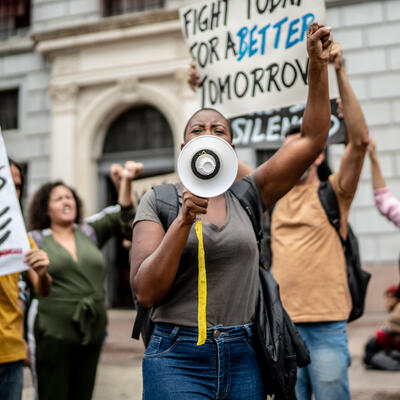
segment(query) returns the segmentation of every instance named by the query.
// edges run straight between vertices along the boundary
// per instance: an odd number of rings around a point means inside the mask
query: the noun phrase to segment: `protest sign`
[[[10,169],[5,147],[0,128],[0,276],[29,269],[23,261],[25,254],[30,248],[24,223],[20,207]]]
[[[295,106],[278,108],[240,116],[231,118],[231,124],[233,136],[233,144],[239,148],[243,147],[260,148],[278,148],[282,144],[285,134],[289,127],[297,124],[301,124],[302,117],[305,109],[305,104]],[[345,133],[345,125],[343,120],[337,114],[337,104],[335,98],[331,102],[331,126],[328,140],[328,144],[344,143]]]
[[[202,107],[212,107],[217,109],[229,118],[254,112],[306,103],[307,87],[307,74],[309,62],[306,49],[306,32],[309,25],[315,21],[323,23],[325,19],[325,6],[323,0],[210,0],[195,2],[193,5],[181,8],[180,13],[183,33],[191,54],[196,63],[202,80],[198,90]]]

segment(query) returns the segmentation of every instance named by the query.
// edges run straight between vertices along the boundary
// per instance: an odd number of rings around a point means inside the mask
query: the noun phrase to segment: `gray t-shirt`
[[[258,265],[259,255],[254,230],[247,214],[236,198],[231,192],[227,191],[225,195],[227,210],[227,216],[224,225],[220,227],[208,222],[203,222],[203,236],[207,282],[207,326],[211,327],[220,324],[227,326],[241,325],[250,322],[254,319],[258,297],[259,280]],[[198,241],[193,224],[183,252],[176,277],[168,294],[161,304],[153,309],[152,318],[153,322],[161,322],[190,327],[197,327],[198,247]],[[161,224],[157,214],[154,190],[151,190],[145,194],[140,203],[135,217],[134,224],[140,221],[147,220]],[[262,204],[262,197],[254,174],[243,179],[249,179]],[[182,201],[181,194],[181,184],[175,184],[178,190],[180,206]]]

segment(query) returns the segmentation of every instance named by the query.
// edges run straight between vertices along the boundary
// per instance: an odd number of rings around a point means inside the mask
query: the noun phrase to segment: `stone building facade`
[[[18,88],[18,124],[12,129],[2,130],[9,154],[28,166],[28,196],[41,184],[50,179],[61,178],[76,188],[84,200],[87,212],[91,213],[111,200],[108,195],[109,185],[106,176],[110,163],[133,158],[144,162],[148,177],[137,186],[142,190],[161,175],[172,173],[185,121],[197,106],[195,97],[185,83],[187,69],[190,58],[182,37],[178,16],[178,7],[191,2],[185,0],[143,1],[148,10],[104,17],[105,13],[112,14],[106,7],[119,2],[95,0],[35,0],[31,2],[31,24],[24,30],[6,35],[0,42],[0,92]],[[354,89],[366,115],[372,137],[376,139],[384,175],[394,195],[400,197],[400,2],[396,0],[327,0],[327,24],[333,27],[336,40],[340,41],[344,49],[347,69]],[[351,212],[351,221],[360,239],[362,258],[365,263],[383,265],[389,272],[390,279],[395,278],[395,265],[399,253],[400,234],[396,228],[379,215],[373,204],[369,165],[367,160],[356,199]],[[155,137],[154,141],[145,140],[141,131],[130,146],[123,147],[123,135],[113,142],[113,135],[125,126],[151,126],[152,120],[159,137],[164,131],[168,138]],[[339,145],[329,150],[333,166],[337,168],[342,149]],[[251,150],[240,152],[240,157],[249,162],[255,159]],[[132,119],[147,115],[139,125],[134,125]],[[173,180],[173,174],[164,178]]]

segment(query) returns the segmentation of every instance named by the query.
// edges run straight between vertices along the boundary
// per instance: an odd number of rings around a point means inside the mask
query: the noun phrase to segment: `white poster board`
[[[325,0],[202,0],[180,9],[180,16],[183,34],[190,52],[197,65],[202,80],[198,90],[201,106],[215,108],[229,118],[259,111],[305,103],[307,94],[307,82],[308,58],[306,48],[306,32],[309,25],[315,21],[325,23]],[[337,94],[331,92],[331,98]]]
[[[14,184],[12,178],[6,151],[0,127],[0,276],[23,271],[28,269],[28,266],[23,262],[25,253],[30,249],[28,238]]]

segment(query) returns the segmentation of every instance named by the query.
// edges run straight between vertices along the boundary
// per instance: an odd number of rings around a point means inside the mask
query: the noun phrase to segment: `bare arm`
[[[124,168],[122,168],[118,171],[119,175],[118,190],[118,203],[122,206],[129,206],[133,204],[136,208],[137,204],[136,199],[132,194],[132,184],[133,180],[137,178],[141,173],[143,169],[143,164],[132,161],[127,161]],[[111,170],[111,177],[113,174],[113,170]]]
[[[376,145],[375,141],[371,138],[369,140],[370,143],[368,147],[368,152],[371,163],[371,171],[373,187],[374,190],[381,189],[386,187],[386,183],[383,177],[380,166],[378,158],[376,152]]]
[[[181,211],[166,233],[160,225],[151,221],[140,221],[134,227],[132,243],[130,279],[132,287],[140,304],[144,306],[151,307],[160,303],[167,294],[175,278],[178,269],[181,256],[192,226],[196,218],[196,214],[204,214],[207,212],[208,200],[201,198],[195,196],[186,190],[183,190],[183,202]]]
[[[238,170],[236,180],[238,180],[248,175],[254,171],[253,168],[252,168],[240,160],[238,160]]]
[[[328,69],[329,55],[331,44],[330,29],[313,22],[307,32],[307,48],[310,59],[308,74],[309,89],[307,101],[302,123],[301,134],[286,144],[269,160],[256,169],[256,177],[263,194],[264,202],[267,208],[273,204],[293,187],[305,171],[325,148],[330,126],[330,108],[328,78]]]
[[[26,253],[25,261],[31,268],[26,272],[29,279],[36,293],[41,296],[46,296],[49,294],[52,282],[52,279],[49,273],[48,274],[49,261],[47,253],[42,250],[38,249],[33,249]]]
[[[339,90],[343,111],[343,116],[346,127],[346,147],[342,157],[338,173],[338,183],[342,190],[349,193],[353,193],[356,191],[369,141],[368,134],[368,129],[363,112],[352,89],[347,75],[343,63],[342,51],[338,43],[334,43],[332,47],[331,56],[331,61],[335,66]]]

